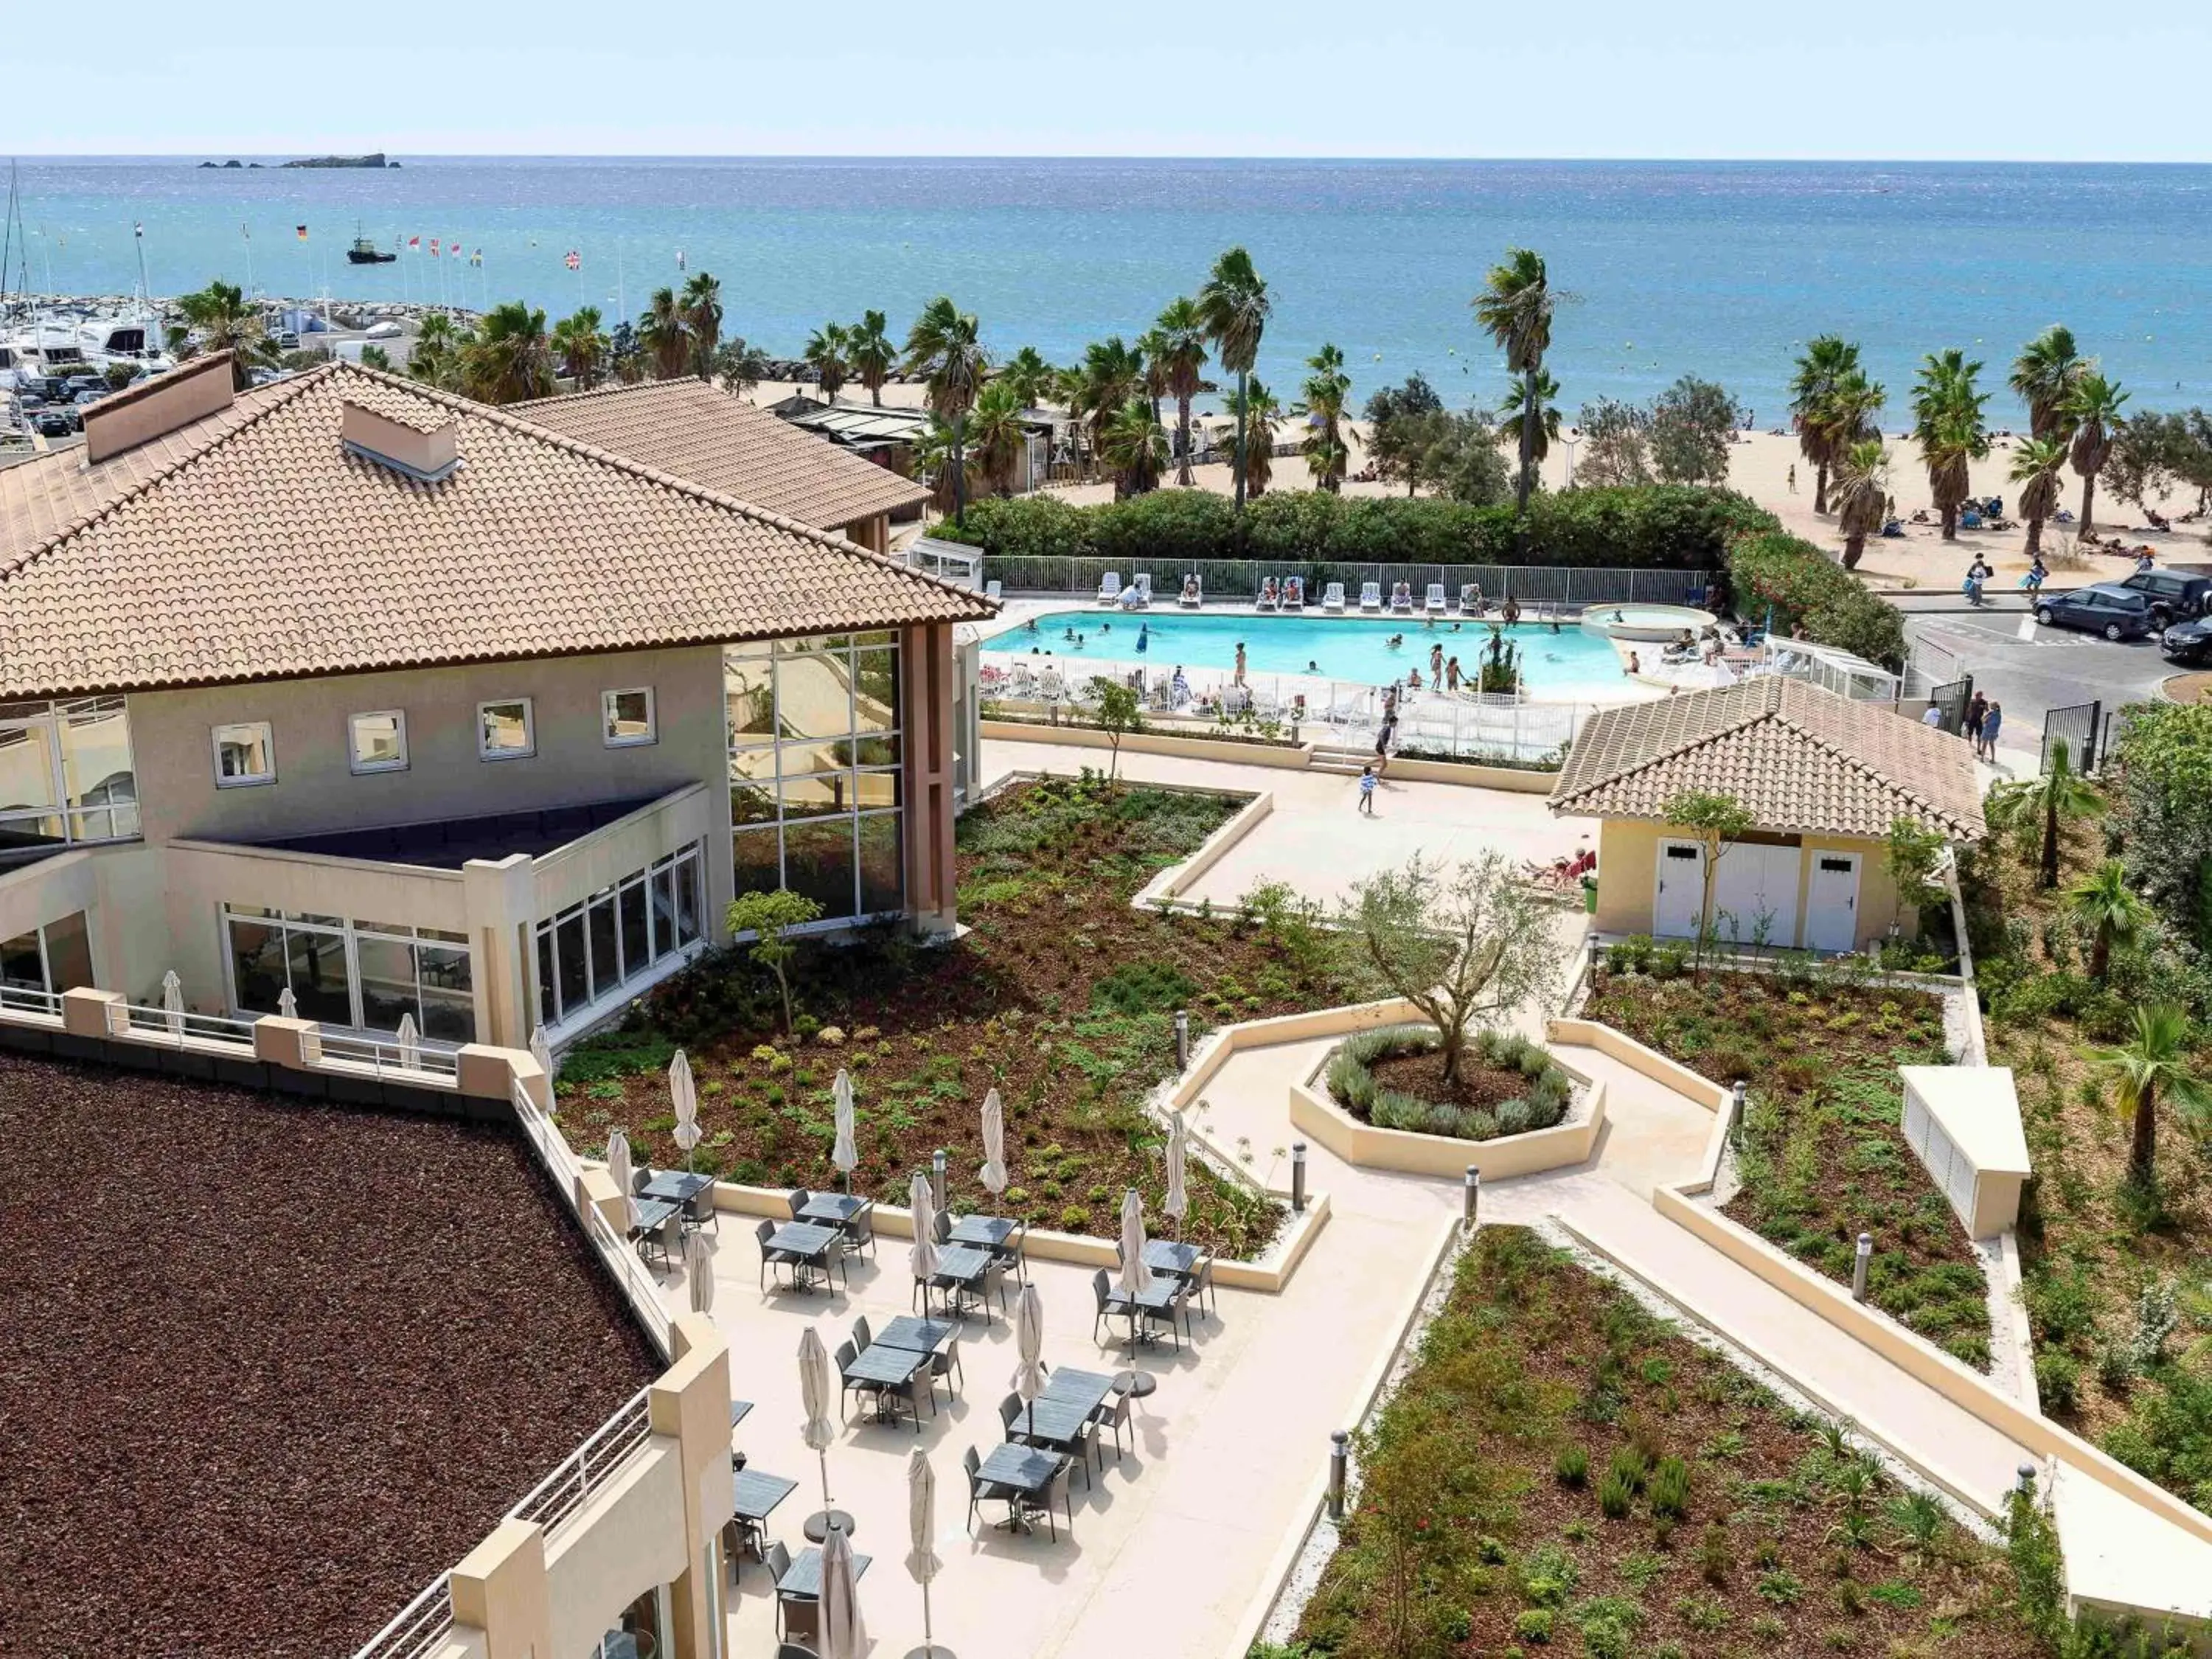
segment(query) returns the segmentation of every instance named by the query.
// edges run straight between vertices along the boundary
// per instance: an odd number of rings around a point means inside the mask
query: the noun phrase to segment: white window
[[[487,761],[528,757],[535,754],[532,703],[530,698],[515,698],[481,703],[478,708],[479,755]]]
[[[352,714],[349,719],[349,769],[356,775],[405,770],[409,763],[404,711],[388,710]]]
[[[653,692],[650,687],[607,690],[603,693],[603,738],[605,747],[641,746],[653,744],[657,740]]]
[[[223,724],[213,727],[211,734],[217,787],[234,787],[272,784],[277,781],[270,724],[265,721]]]

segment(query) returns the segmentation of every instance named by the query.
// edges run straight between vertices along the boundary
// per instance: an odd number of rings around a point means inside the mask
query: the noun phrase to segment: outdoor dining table
[[[785,1595],[818,1597],[821,1590],[822,1573],[822,1556],[818,1548],[810,1547],[799,1552],[778,1583],[777,1590]],[[852,1558],[855,1579],[864,1576],[872,1557],[855,1552]]]
[[[927,1351],[875,1342],[843,1366],[842,1376],[847,1381],[865,1381],[880,1385],[877,1392],[877,1421],[896,1420],[896,1405],[886,1413],[885,1402],[905,1397],[900,1392],[910,1382],[916,1370],[930,1362]]]
[[[637,1231],[642,1235],[655,1232],[670,1218],[678,1213],[680,1206],[665,1199],[641,1194],[635,1199]]]
[[[1174,1298],[1184,1289],[1181,1280],[1163,1273],[1147,1291],[1133,1298],[1115,1289],[1109,1300],[1109,1311],[1121,1313],[1129,1320],[1130,1334],[1127,1346],[1132,1353],[1139,1341],[1150,1342],[1157,1340],[1150,1322],[1140,1316],[1143,1312],[1172,1316]]]
[[[975,1247],[995,1250],[1004,1245],[1019,1224],[1012,1219],[971,1214],[957,1221],[950,1231],[948,1242],[953,1244]]]
[[[1062,1454],[1007,1441],[994,1448],[980,1466],[977,1478],[1017,1493],[1022,1502],[1011,1505],[1008,1520],[1001,1524],[1002,1529],[1030,1528],[1021,1516],[1022,1504],[1042,1499],[1060,1468],[1069,1460]]]
[[[1153,1271],[1188,1278],[1193,1273],[1203,1252],[1196,1246],[1175,1241],[1154,1239],[1147,1242],[1143,1255],[1146,1266]]]
[[[1010,1426],[1012,1431],[1027,1438],[1063,1446],[1074,1445],[1093,1414],[1113,1390],[1113,1377],[1063,1366],[1051,1374],[1046,1387],[1033,1402],[1027,1403]]]
[[[973,1292],[978,1282],[994,1260],[988,1251],[976,1247],[950,1245],[939,1251],[935,1282],[947,1291],[950,1308],[957,1316],[964,1316],[960,1304],[963,1296]]]
[[[732,1515],[741,1548],[749,1549],[757,1558],[763,1555],[765,1518],[797,1487],[797,1482],[764,1472],[733,1466]]]
[[[864,1208],[867,1201],[864,1197],[844,1194],[819,1193],[811,1195],[809,1200],[797,1213],[799,1219],[841,1229]]]
[[[688,1205],[699,1193],[713,1185],[714,1177],[708,1175],[684,1171],[665,1170],[656,1174],[638,1193],[639,1198],[657,1200],[679,1206]]]
[[[960,1327],[951,1322],[908,1316],[895,1317],[874,1339],[874,1346],[913,1349],[923,1353],[934,1353],[959,1334]]]
[[[732,1398],[730,1406],[730,1426],[733,1429],[739,1425],[753,1408],[753,1402]]]
[[[791,1222],[778,1227],[769,1242],[770,1249],[785,1252],[796,1258],[795,1267],[817,1266],[827,1273],[822,1261],[830,1246],[836,1242],[841,1235],[836,1227],[802,1222]],[[804,1287],[804,1274],[797,1276],[799,1284]]]

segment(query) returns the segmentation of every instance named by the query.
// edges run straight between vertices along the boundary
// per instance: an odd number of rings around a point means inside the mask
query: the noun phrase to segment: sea
[[[24,229],[4,286],[70,294],[132,292],[176,293],[220,277],[271,295],[469,304],[520,298],[557,316],[591,303],[612,321],[641,310],[651,290],[704,270],[720,278],[729,331],[787,356],[822,323],[879,308],[900,332],[923,302],[943,293],[977,316],[994,351],[1030,345],[1060,362],[1108,334],[1137,335],[1174,295],[1194,293],[1224,247],[1249,247],[1274,303],[1257,372],[1287,402],[1322,342],[1344,350],[1358,399],[1418,370],[1455,406],[1494,404],[1504,376],[1469,307],[1486,269],[1511,246],[1538,249],[1563,294],[1551,360],[1567,410],[1598,397],[1644,399],[1686,373],[1721,381],[1765,428],[1782,424],[1790,361],[1809,336],[1832,330],[1855,339],[1888,392],[1893,427],[1922,354],[1958,346],[1989,362],[1993,417],[2020,420],[2001,372],[2022,340],[2062,319],[2148,409],[2212,402],[2212,166],[1649,161],[524,157],[397,156],[398,168],[344,170],[200,167],[201,157],[23,158],[17,170]],[[356,234],[404,252],[393,264],[356,267],[343,255]]]

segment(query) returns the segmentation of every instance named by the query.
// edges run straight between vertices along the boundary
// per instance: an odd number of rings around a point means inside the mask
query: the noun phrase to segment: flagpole
[[[244,243],[246,265],[246,295],[249,301],[257,297],[252,265],[250,226],[241,223],[241,234]]]

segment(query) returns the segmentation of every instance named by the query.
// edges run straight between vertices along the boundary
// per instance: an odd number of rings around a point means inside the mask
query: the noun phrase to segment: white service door
[[[1799,847],[1746,842],[1726,847],[1717,862],[1713,924],[1717,941],[1725,947],[1749,949],[1761,943],[1771,947],[1790,947],[1796,943],[1798,886],[1802,850]],[[1759,930],[1762,915],[1766,920],[1763,939]]]
[[[1703,847],[1698,842],[1662,839],[1659,846],[1652,930],[1657,937],[1693,938],[1697,935],[1703,898]]]
[[[1814,854],[1807,913],[1807,945],[1813,950],[1834,952],[1848,951],[1855,949],[1857,929],[1856,908],[1859,892],[1861,859],[1860,854],[1820,851]]]

